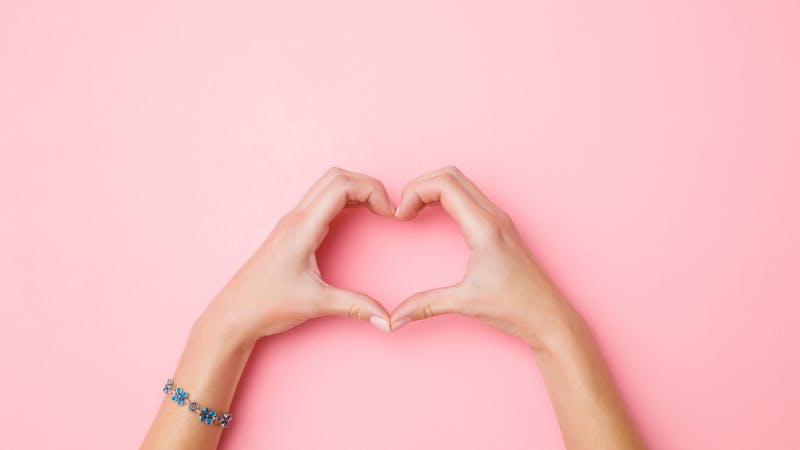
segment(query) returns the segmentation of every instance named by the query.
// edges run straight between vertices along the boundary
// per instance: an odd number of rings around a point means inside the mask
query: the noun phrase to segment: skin
[[[395,211],[382,183],[368,176],[333,168],[317,181],[295,208],[282,218],[261,246],[225,286],[195,322],[173,379],[201,404],[219,412],[228,411],[243,369],[257,340],[289,329],[314,317],[336,315],[368,321],[383,331],[395,331],[410,323],[441,314],[456,313],[473,317],[521,339],[529,345],[540,369],[558,419],[567,449],[641,449],[645,447],[617,392],[609,372],[584,320],[570,305],[529,252],[509,216],[494,205],[478,188],[455,167],[448,167],[417,177],[406,186]],[[321,277],[314,253],[327,234],[330,223],[345,206],[365,205],[375,214],[411,221],[425,206],[439,203],[457,223],[471,252],[464,278],[456,285],[420,292],[403,301],[390,315],[379,303],[365,294],[329,286]],[[199,419],[165,397],[141,448],[216,449],[223,428],[198,423]]]

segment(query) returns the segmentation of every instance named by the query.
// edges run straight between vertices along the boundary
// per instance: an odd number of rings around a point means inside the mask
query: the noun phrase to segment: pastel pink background
[[[193,319],[312,182],[331,164],[368,173],[383,180],[396,201],[404,183],[425,171],[455,163],[513,216],[536,253],[593,327],[636,419],[653,449],[800,449],[798,230],[800,226],[800,5],[795,1],[561,1],[349,0],[333,2],[4,1],[0,7],[0,276],[4,448],[137,448],[161,399],[160,385],[173,371]],[[249,364],[233,407],[235,426],[223,437],[223,448],[308,449],[502,449],[563,448],[557,424],[533,359],[522,343],[466,317],[441,317],[385,336],[366,324],[333,318],[315,321],[261,343]],[[459,280],[467,252],[452,222],[438,208],[405,225],[353,210],[337,222],[320,256],[324,276],[336,284],[366,291],[391,308],[414,291]]]

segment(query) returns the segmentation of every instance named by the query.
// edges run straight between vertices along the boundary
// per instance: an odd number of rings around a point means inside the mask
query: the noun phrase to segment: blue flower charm
[[[214,419],[216,412],[207,408],[203,408],[205,409],[200,413],[200,421],[202,421],[210,425]]]
[[[230,423],[232,416],[231,414],[223,414],[219,416],[216,419],[219,425],[224,428],[228,428],[230,425]]]
[[[210,425],[216,424],[223,428],[229,428],[232,415],[229,413],[219,413],[201,405],[195,401],[189,399],[189,393],[182,388],[175,385],[173,379],[169,378],[163,386],[162,391],[166,394],[165,397],[169,397],[180,406],[187,404],[190,412],[199,416],[201,422]]]
[[[180,388],[177,388],[175,395],[172,396],[171,400],[176,401],[179,406],[182,406],[186,399],[188,395],[188,393]]]

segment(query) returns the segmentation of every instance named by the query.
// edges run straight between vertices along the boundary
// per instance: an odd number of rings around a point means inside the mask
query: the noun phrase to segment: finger
[[[454,176],[464,188],[474,199],[477,203],[490,212],[500,211],[500,209],[459,169],[455,165],[450,165],[423,175],[417,178],[432,178],[443,173],[448,173]]]
[[[301,209],[307,207],[318,194],[337,174],[346,172],[345,170],[337,167],[331,167],[312,185],[304,196],[296,206],[297,209]]]
[[[417,293],[413,295],[401,303],[391,314],[391,328],[392,332],[406,325],[412,321],[421,320],[435,316],[448,313],[461,313],[464,298],[460,285],[456,285],[447,287],[434,289]]]
[[[478,231],[491,225],[492,217],[490,213],[479,205],[473,197],[456,178],[452,173],[443,172],[431,177],[425,178],[419,178],[409,183],[404,190],[396,210],[396,218],[400,220],[409,220],[414,217],[428,204],[439,202],[448,214],[457,222],[469,245],[472,236]]]
[[[328,287],[325,298],[319,312],[319,316],[332,315],[367,321],[379,329],[386,332],[390,332],[389,319],[390,316],[380,303],[371,297],[363,293],[332,287]]]
[[[500,212],[501,210],[465,175],[455,166],[448,166],[442,170],[444,170],[456,177],[456,178],[481,206],[492,212]]]
[[[362,174],[347,172],[339,172],[327,183],[305,209],[307,213],[307,225],[316,232],[325,230],[327,226],[341,211],[346,206],[356,204],[364,204],[374,213],[385,216],[392,216],[394,211],[386,190],[382,183],[376,179]]]

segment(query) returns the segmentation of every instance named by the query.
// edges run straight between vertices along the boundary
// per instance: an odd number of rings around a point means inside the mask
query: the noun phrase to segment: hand
[[[495,327],[520,337],[535,349],[540,348],[550,334],[564,327],[576,314],[531,255],[508,215],[491,202],[480,190],[455,167],[449,167],[417,177],[406,186],[395,215],[400,220],[411,220],[427,205],[439,202],[450,216],[457,222],[469,248],[469,261],[463,279],[455,285],[417,293],[404,301],[391,314],[393,331],[414,320],[418,320],[445,313],[459,313],[478,318]]]
[[[252,343],[261,337],[282,332],[312,318],[329,315],[336,315],[370,321],[374,326],[389,332],[389,315],[379,303],[365,294],[334,287],[322,280],[317,264],[315,252],[328,233],[330,223],[345,206],[364,204],[375,214],[392,217],[394,210],[383,185],[376,179],[360,174],[332,168],[313,185],[298,205],[279,221],[275,228],[253,255],[233,277],[211,303],[204,314],[210,323],[224,324],[227,330],[236,330],[242,339]]]

